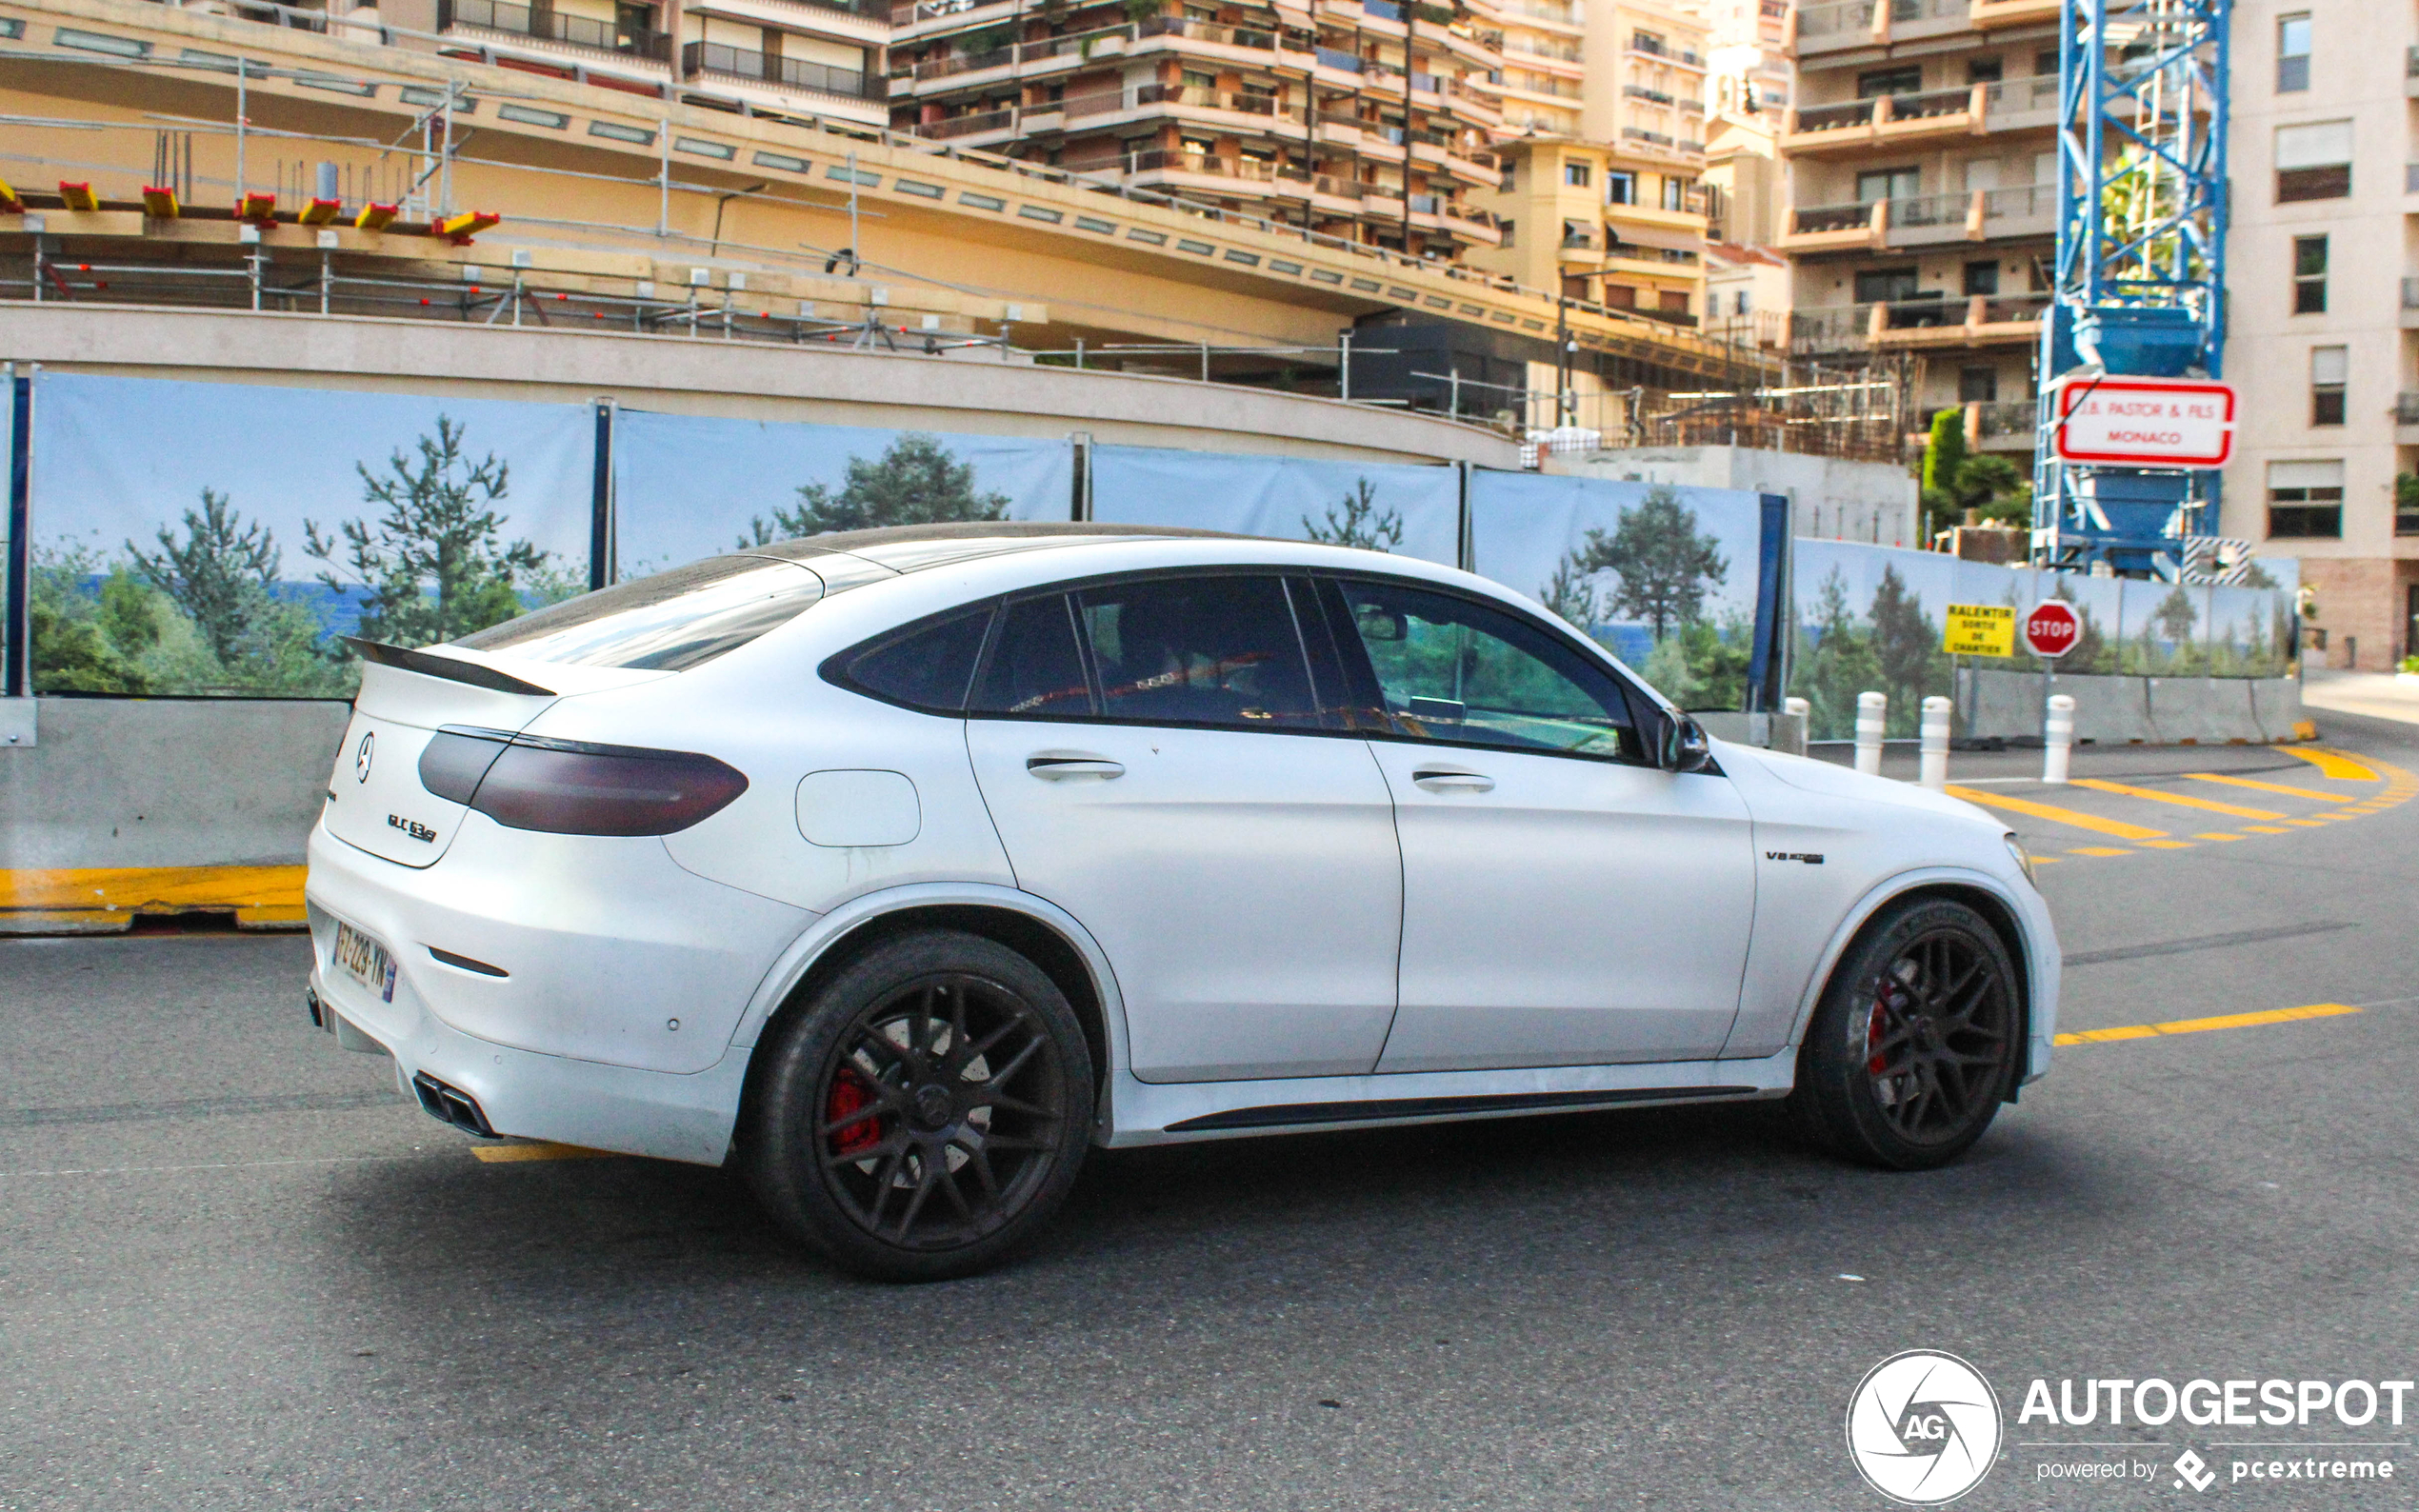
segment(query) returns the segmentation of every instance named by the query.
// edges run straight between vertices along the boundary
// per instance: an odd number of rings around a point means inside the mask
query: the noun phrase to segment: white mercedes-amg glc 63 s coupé
[[[1064,1198],[1089,1147],[1629,1105],[1783,1099],[1807,1135],[1847,1158],[1905,1169],[1955,1159],[2049,1062],[2060,958],[2049,912],[2008,829],[1969,805],[1828,764],[1715,742],[1596,646],[1516,593],[1469,574],[1371,551],[1134,527],[984,524],[861,531],[770,545],[629,582],[426,650],[361,644],[366,678],[310,845],[310,1013],[346,1046],[391,1054],[405,1092],[461,1129],[742,1168],[777,1222],[856,1272],[903,1280],[966,1275],[1029,1240]]]

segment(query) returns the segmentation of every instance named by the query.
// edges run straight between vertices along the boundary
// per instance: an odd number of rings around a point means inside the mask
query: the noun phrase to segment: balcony
[[[1986,30],[2009,27],[2054,23],[2059,20],[2062,10],[2060,0],[1970,0],[1968,9],[1968,23],[1972,28]]]
[[[1982,191],[1981,235],[1985,238],[2051,235],[2055,232],[2057,192],[2055,185],[2040,184]]]
[[[1869,44],[1876,29],[1876,0],[1832,0],[1832,3],[1800,6],[1795,12],[1795,32],[1799,53]]]
[[[1983,450],[2029,453],[2036,447],[2038,425],[2038,402],[2027,400],[1975,402],[1966,405],[1969,445]]]
[[[1070,96],[1058,103],[1069,118],[1169,108],[1252,116],[1297,125],[1304,121],[1301,108],[1281,106],[1275,96],[1190,87],[1153,84],[1081,96]]]
[[[2057,124],[2060,107],[2057,77],[2053,74],[1990,83],[1983,87],[1983,129],[1989,133],[2051,129]]]
[[[538,11],[530,7],[506,3],[502,0],[438,0],[438,31],[450,32],[458,27],[590,52],[669,64],[671,39],[664,33],[623,28],[590,18]]]
[[[1890,201],[1885,245],[1891,247],[1922,246],[1952,241],[1980,239],[1981,196],[1969,190],[1895,198]]]
[[[1889,224],[1890,201],[1883,200],[1874,202],[1792,209],[1789,225],[1780,238],[1780,250],[1805,252],[1882,248]]]
[[[1018,129],[1018,111],[1014,109],[999,109],[963,115],[937,121],[919,123],[905,129],[921,137],[935,140],[953,140],[994,133],[1014,133]]]
[[[2398,445],[2419,445],[2419,392],[2402,391],[2397,395],[2394,413],[2397,429],[2395,440]]]
[[[1867,341],[1877,349],[1932,349],[2029,345],[2039,340],[2039,319],[2050,301],[2047,293],[2001,296],[1975,295],[1959,300],[1943,296],[1871,305],[1868,308]]]
[[[779,57],[713,43],[686,44],[681,55],[685,71],[758,83],[775,89],[839,95],[858,99],[879,98],[879,92],[864,72],[839,70],[806,60]]]
[[[1803,108],[1796,111],[1780,144],[1786,153],[1812,156],[1860,153],[1883,145],[1894,146],[1981,134],[1987,128],[1986,84],[1947,90]]]

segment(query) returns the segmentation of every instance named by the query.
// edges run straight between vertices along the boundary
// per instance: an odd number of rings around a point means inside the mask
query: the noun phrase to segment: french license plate
[[[335,964],[387,1002],[392,1002],[396,978],[395,966],[387,950],[377,942],[348,924],[339,921],[334,954]]]

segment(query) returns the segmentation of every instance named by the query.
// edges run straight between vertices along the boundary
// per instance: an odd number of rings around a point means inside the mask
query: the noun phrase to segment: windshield
[[[714,558],[592,592],[482,630],[454,643],[466,647],[538,662],[680,672],[750,642],[792,618],[823,596],[823,581],[805,567],[765,557],[735,555]]]

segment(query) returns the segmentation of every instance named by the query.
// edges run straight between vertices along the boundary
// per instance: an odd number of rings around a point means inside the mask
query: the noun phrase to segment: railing
[[[2419,392],[2404,391],[2397,395],[2395,409],[2395,424],[2405,426],[2419,425]]]
[[[1798,16],[1798,35],[1802,38],[1870,31],[1874,17],[1874,0],[1840,0],[1840,3],[1805,7],[1800,10]]]
[[[1318,47],[1313,50],[1314,58],[1319,66],[1349,72],[1365,72],[1365,63],[1360,55],[1324,47]]]
[[[1895,122],[1948,116],[1969,111],[1972,97],[1970,87],[1891,96],[1889,102],[1889,119]]]
[[[839,70],[807,60],[774,56],[714,43],[693,43],[684,46],[682,57],[685,70],[762,82],[774,87],[816,91],[854,98],[870,98],[868,76],[859,71]]]
[[[1893,197],[1890,201],[1889,223],[1892,228],[1929,227],[1964,223],[1971,202],[1971,194],[1960,191],[1906,197]]]
[[[1801,109],[1795,112],[1794,130],[1800,134],[1869,125],[1874,120],[1876,103],[1872,99],[1848,103]]]
[[[996,0],[918,0],[914,4],[891,8],[889,13],[893,27],[902,27],[948,15],[960,14],[979,9],[986,3],[996,3]]]
[[[1013,109],[997,109],[919,124],[914,128],[917,134],[934,140],[950,140],[957,137],[1011,129],[1015,123],[1017,111]]]
[[[1585,26],[1585,19],[1573,7],[1540,3],[1536,0],[1497,0],[1493,8],[1503,14],[1569,26]]]
[[[1953,302],[1935,292],[1929,297],[1887,302],[1883,307],[1882,328],[1894,330],[1936,328],[1962,324],[1966,307],[1962,301]]]
[[[1977,435],[1986,439],[2003,436],[2033,436],[2038,427],[2038,406],[2033,400],[1982,402],[1973,406]]]
[[[1286,167],[1268,160],[1226,157],[1211,153],[1194,153],[1178,150],[1152,149],[1129,154],[1125,162],[1129,172],[1172,171],[1262,183],[1309,183],[1310,175],[1302,169]]]
[[[1578,47],[1562,41],[1524,36],[1507,37],[1500,50],[1507,56],[1537,56],[1564,62],[1579,63],[1584,61],[1583,50]]]
[[[1584,90],[1578,86],[1559,80],[1531,77],[1528,82],[1505,87],[1517,89],[1530,94],[1575,100],[1584,99]]]
[[[1936,19],[1967,19],[1969,15],[1969,0],[1890,0],[1890,18],[1895,24]]]
[[[1560,249],[1566,250],[1601,250],[1601,240],[1590,230],[1581,229],[1574,230],[1566,230],[1559,243]]]
[[[1138,31],[1141,38],[1164,35],[1181,36],[1228,46],[1273,51],[1279,47],[1277,34],[1270,31],[1232,27],[1183,18],[1159,16],[1146,19],[1139,23]]]
[[[2046,293],[1981,296],[1980,324],[2033,323],[2039,321],[2051,301],[2051,296]]]
[[[2058,81],[2056,75],[2036,75],[2029,78],[1989,83],[1985,90],[1986,111],[1989,116],[2054,108],[2057,104]]]
[[[502,0],[439,0],[438,22],[440,30],[461,26],[562,43],[606,52],[667,62],[670,56],[669,35],[633,29],[627,30],[589,18],[550,12],[542,14],[530,7],[506,3]]]
[[[1624,140],[1636,141],[1666,149],[1674,149],[1677,144],[1670,136],[1635,128],[1623,128],[1621,134]]]
[[[2030,218],[2053,214],[2056,202],[2056,188],[2052,185],[2029,185],[1984,191],[1984,217],[1986,221],[2014,217]]]
[[[1134,108],[1155,105],[1171,105],[1265,116],[1295,123],[1303,121],[1301,107],[1281,107],[1277,97],[1193,87],[1151,84],[1137,87],[1129,91]]]
[[[1641,99],[1666,106],[1674,104],[1674,97],[1667,92],[1637,85],[1624,85],[1622,91],[1624,97]]]
[[[1642,33],[1633,33],[1629,42],[1630,50],[1652,56],[1670,56],[1667,47],[1660,39]]]
[[[1870,326],[1870,306],[1854,305],[1796,309],[1790,312],[1790,345],[1794,350],[1809,352],[1844,349],[1861,345]]]
[[[1796,208],[1792,212],[1792,230],[1798,234],[1812,234],[1868,229],[1871,223],[1874,207],[1869,203]]]

